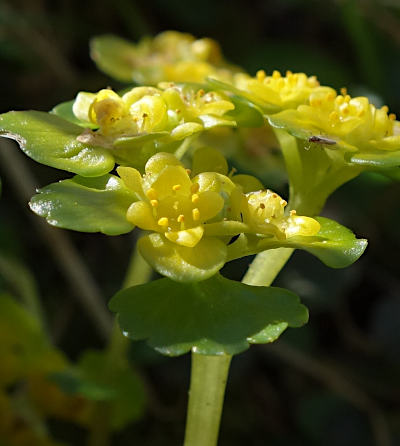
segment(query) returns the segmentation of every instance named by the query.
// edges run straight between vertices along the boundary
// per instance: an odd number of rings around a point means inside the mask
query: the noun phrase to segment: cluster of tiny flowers
[[[163,83],[160,88],[148,87],[135,87],[121,96],[110,89],[104,89],[96,93],[80,92],[73,105],[73,113],[81,122],[98,129],[95,133],[86,131],[79,139],[83,142],[90,142],[90,138],[95,139],[96,144],[111,145],[117,138],[126,137],[131,137],[155,133],[165,132],[165,136],[173,140],[181,140],[195,133],[218,126],[236,126],[236,121],[224,115],[235,108],[233,104],[224,94],[211,91],[207,92],[200,88],[184,87],[169,83]]]
[[[308,77],[305,73],[294,73],[287,71],[284,77],[277,69],[268,77],[264,70],[259,70],[254,78],[244,73],[239,73],[234,75],[232,84],[250,100],[259,105],[263,108],[279,110],[290,108],[294,108],[307,101],[310,95],[314,92],[334,93],[333,89],[329,87],[321,86],[319,82],[315,76]]]
[[[189,267],[188,275],[183,274],[183,258],[188,255],[187,248],[191,249],[190,256],[202,261],[202,279],[222,267],[226,260],[226,248],[231,237],[242,233],[255,235],[259,237],[274,237],[279,240],[297,236],[308,236],[317,234],[321,225],[311,217],[297,216],[295,210],[285,216],[284,209],[287,203],[275,193],[269,190],[248,191],[249,186],[260,184],[257,179],[246,175],[229,175],[222,162],[220,172],[201,171],[201,163],[204,158],[202,151],[206,151],[207,156],[217,159],[222,156],[217,152],[213,154],[208,148],[198,150],[195,154],[193,165],[198,173],[193,175],[191,169],[186,169],[174,155],[167,153],[159,153],[150,158],[145,167],[145,172],[142,176],[139,171],[130,167],[120,167],[116,170],[124,182],[136,195],[137,199],[127,210],[127,219],[136,226],[151,233],[143,237],[138,244],[141,253],[150,264],[161,273],[183,281],[192,279],[192,272]],[[207,246],[207,253],[204,257],[205,246]],[[211,260],[208,266],[206,256]],[[164,267],[167,262],[169,271]]]
[[[324,92],[318,91],[311,93],[306,104],[299,105],[296,109],[285,110],[271,117],[270,121],[272,125],[276,125],[296,132],[296,129],[313,134],[321,135],[320,143],[326,142],[327,146],[338,144],[346,150],[351,152],[381,150],[385,151],[398,150],[400,145],[400,124],[393,113],[389,113],[387,105],[377,109],[366,97],[351,97],[343,87],[339,95],[334,92]]]
[[[185,82],[203,82],[209,76],[228,81],[232,78],[232,74],[237,68],[227,63],[224,59],[219,45],[215,40],[208,38],[197,39],[190,34],[173,31],[166,31],[153,38],[144,38],[137,44],[124,42],[125,57],[124,62],[130,67],[129,80],[133,80],[139,84],[156,85],[162,81]],[[92,50],[92,55],[96,61],[102,57],[101,50],[95,46]],[[103,39],[107,41],[107,36]]]

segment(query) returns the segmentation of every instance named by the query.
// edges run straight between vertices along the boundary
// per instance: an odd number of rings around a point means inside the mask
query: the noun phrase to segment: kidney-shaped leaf
[[[165,278],[126,289],[119,292],[113,297],[109,305],[111,310],[118,313],[120,327],[127,336],[135,340],[146,339],[151,347],[163,354],[173,356],[183,354],[191,350],[197,353],[209,355],[236,354],[248,348],[250,343],[265,343],[274,341],[288,326],[299,327],[308,321],[308,310],[299,302],[299,298],[291,292],[280,288],[270,287],[255,287],[229,280],[217,274],[208,280],[190,283],[178,283]]]
[[[65,120],[54,114],[36,111],[11,111],[0,116],[0,135],[16,140],[25,154],[40,163],[56,168],[76,173],[83,176],[90,177],[101,176],[113,169],[114,165],[114,158],[110,150],[100,147],[89,146],[76,139],[83,132],[81,127]]]
[[[128,208],[136,198],[133,192],[127,188],[119,177],[108,174],[101,177],[93,178],[86,178],[78,176],[70,179],[51,184],[39,190],[39,193],[33,196],[30,202],[31,209],[37,214],[45,218],[51,225],[84,232],[100,232],[110,235],[116,235],[126,233],[132,230],[134,226],[126,220],[126,213]]]

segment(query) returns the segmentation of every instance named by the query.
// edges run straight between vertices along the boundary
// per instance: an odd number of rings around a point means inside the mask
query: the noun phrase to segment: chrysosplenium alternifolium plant
[[[16,139],[25,153],[38,162],[74,173],[74,177],[42,188],[30,201],[31,209],[53,225],[74,230],[114,235],[128,233],[136,227],[142,231],[136,247],[145,260],[165,278],[121,291],[111,300],[110,308],[118,314],[121,328],[130,339],[146,339],[156,350],[169,355],[178,355],[192,350],[194,361],[186,445],[216,444],[219,419],[203,423],[202,440],[198,438],[195,413],[202,404],[200,394],[208,393],[198,382],[202,373],[215,373],[217,357],[228,371],[230,355],[243,351],[251,343],[273,342],[288,326],[297,327],[307,322],[307,311],[292,292],[268,286],[295,248],[306,250],[330,267],[339,268],[353,264],[365,250],[366,242],[335,221],[317,216],[329,195],[340,186],[367,169],[395,175],[400,165],[400,124],[386,106],[378,109],[364,97],[350,97],[344,88],[340,94],[303,73],[258,72],[254,77],[225,62],[217,44],[209,39],[196,40],[190,35],[167,31],[153,39],[146,39],[135,45],[113,36],[98,37],[92,41],[92,56],[100,68],[116,79],[136,84],[121,92],[105,89],[95,92],[80,92],[75,100],[61,104],[49,112],[10,112],[0,116],[0,130],[3,136]],[[275,135],[283,154],[290,188],[288,201],[267,188],[254,176],[241,173],[229,166],[224,154],[224,140],[242,141],[261,129]],[[226,279],[219,272],[226,262],[258,253],[242,284]],[[212,394],[223,396],[223,392],[211,389]],[[234,154],[229,160],[235,164]]]

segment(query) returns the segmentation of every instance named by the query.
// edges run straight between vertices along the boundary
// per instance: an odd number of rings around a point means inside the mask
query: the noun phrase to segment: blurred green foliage
[[[400,246],[398,223],[400,217],[399,184],[374,174],[365,174],[335,193],[329,201],[324,215],[352,228],[357,235],[370,239],[367,255],[357,264],[344,271],[332,271],[305,253],[297,253],[275,283],[296,291],[310,310],[310,323],[305,329],[284,333],[281,342],[273,346],[256,346],[234,359],[222,425],[220,446],[251,445],[373,445],[386,446],[400,444],[400,393],[398,383],[400,372],[400,282],[398,254]],[[3,0],[0,4],[1,111],[28,109],[50,110],[55,104],[71,99],[80,90],[96,91],[108,85],[117,89],[122,87],[96,70],[89,56],[88,40],[95,35],[113,33],[136,41],[145,33],[155,34],[167,29],[189,32],[199,37],[209,36],[220,42],[227,59],[253,73],[260,68],[299,71],[317,75],[321,82],[339,88],[346,85],[352,95],[367,94],[376,105],[387,103],[392,111],[400,114],[400,4],[394,0],[347,0],[320,2],[313,0],[195,1],[155,0],[145,3],[131,0],[97,1]],[[62,275],[42,235],[33,227],[24,203],[19,198],[15,184],[25,182],[23,177],[13,181],[6,161],[1,157],[0,174],[2,178],[2,198],[0,202],[0,257],[0,292],[22,298],[27,309],[39,317],[31,298],[39,294],[48,332],[71,364],[87,349],[102,347],[102,339],[87,315],[72,298],[77,287]],[[182,437],[188,377],[188,357],[171,360],[156,356],[142,343],[133,343],[129,350],[131,364],[140,364],[146,379],[146,387],[151,396],[147,413],[114,436],[113,444],[177,445]],[[120,287],[134,240],[130,235],[111,238],[70,232],[69,239],[78,247],[107,300]],[[85,442],[85,431],[74,423],[49,417],[47,431],[58,441],[80,446]],[[59,179],[57,172],[24,159],[36,178],[37,187]],[[285,190],[281,172],[275,168],[264,180],[267,186]],[[222,273],[236,280],[239,269],[229,264]],[[254,167],[244,155],[237,163],[251,171]],[[1,349],[0,374],[6,370],[5,352]],[[8,446],[16,444],[0,437],[0,445]],[[6,386],[7,398],[15,391],[15,387]],[[102,378],[96,374],[96,386],[103,386]],[[36,381],[34,388],[39,391],[43,382]],[[3,321],[0,328],[10,334]]]

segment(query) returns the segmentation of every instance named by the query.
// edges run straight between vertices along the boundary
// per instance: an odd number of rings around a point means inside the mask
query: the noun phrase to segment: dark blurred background
[[[325,213],[369,240],[367,252],[357,264],[344,270],[330,270],[307,254],[297,252],[275,283],[294,290],[310,310],[310,322],[305,328],[288,330],[275,345],[256,346],[234,358],[222,421],[220,446],[279,446],[316,445],[339,446],[400,445],[400,272],[398,256],[400,245],[400,184],[370,172],[338,190],[328,202]],[[98,71],[89,56],[88,41],[95,35],[111,33],[136,41],[146,34],[152,35],[168,29],[188,32],[198,37],[211,37],[220,42],[226,58],[254,74],[257,69],[303,71],[336,88],[347,86],[351,95],[368,95],[376,105],[388,104],[392,112],[400,114],[400,0],[352,0],[332,1],[295,0],[211,1],[151,0],[144,2],[129,0],[1,0],[0,5],[0,111],[28,109],[49,110],[57,103],[71,99],[81,90],[95,91],[108,85],[118,89],[122,86]],[[27,202],[34,189],[65,177],[64,173],[37,164],[28,158],[0,157],[2,192],[0,204],[0,254],[34,278],[53,339],[72,361],[86,348],[103,347],[108,314],[99,310],[103,323],[98,323],[82,302],[82,283],[93,277],[98,288],[86,289],[104,303],[121,287],[135,235],[112,237],[44,229],[30,213]],[[114,438],[114,445],[129,444],[163,446],[180,444],[183,436],[190,362],[189,355],[171,360],[155,354],[141,342],[131,347],[132,360],[146,379],[147,409],[138,420]],[[84,444],[82,432],[71,424],[50,420],[50,429],[57,439],[76,445]],[[84,278],[66,274],[60,266],[70,246],[75,247],[88,270]],[[250,259],[227,266],[226,274],[239,279]],[[0,275],[0,289],[18,294],[18,286]],[[19,152],[13,142],[3,150]],[[67,256],[73,267],[77,260]]]

